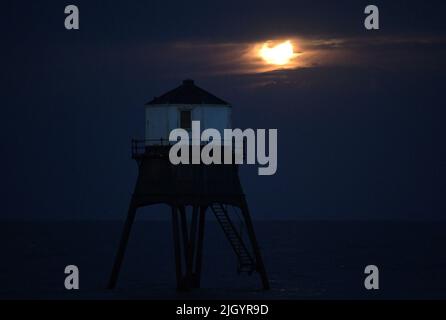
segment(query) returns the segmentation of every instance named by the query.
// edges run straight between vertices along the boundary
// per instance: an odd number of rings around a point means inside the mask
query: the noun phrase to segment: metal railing
[[[145,154],[149,147],[161,146],[170,146],[174,144],[174,142],[170,142],[169,140],[160,138],[162,139],[132,139],[131,142],[131,147],[132,157]]]
[[[143,155],[151,151],[159,150],[165,147],[173,146],[173,145],[178,143],[178,141],[172,141],[165,139],[159,138],[161,139],[131,139],[131,152],[133,158]],[[189,139],[188,142],[190,146],[198,145],[203,146],[208,144],[215,140],[206,141]],[[242,148],[236,148],[233,143],[232,147],[234,154],[238,151],[243,153],[243,157],[245,156],[246,152],[245,153],[246,146],[243,144]],[[224,140],[223,139],[218,141],[220,146],[229,146],[231,141]]]

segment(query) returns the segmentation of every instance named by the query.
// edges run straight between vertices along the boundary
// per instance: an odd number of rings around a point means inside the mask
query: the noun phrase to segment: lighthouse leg
[[[240,208],[241,208],[247,229],[247,230],[255,257],[256,263],[256,271],[259,272],[261,278],[262,284],[264,290],[269,290],[270,288],[268,277],[266,271],[257,241],[253,226],[250,215],[248,207],[246,200],[243,200]]]
[[[172,227],[174,247],[176,277],[177,285],[177,291],[181,291],[185,290],[184,278],[182,273],[181,252],[181,246],[180,231],[179,222],[178,207],[172,205]]]
[[[112,271],[109,281],[108,285],[108,289],[112,289],[115,288],[118,277],[122,263],[125,253],[131,230],[136,214],[137,207],[133,198],[132,198],[131,202],[129,206],[127,217],[125,223],[120,242],[118,250],[116,255],[115,260]]]
[[[193,287],[195,288],[199,288],[201,283],[202,256],[203,248],[204,232],[206,207],[204,206],[200,206],[199,210],[198,233],[196,249],[195,264],[195,269],[193,273]]]
[[[192,216],[190,226],[189,241],[187,245],[187,249],[186,270],[186,276],[187,282],[189,287],[193,288],[193,275],[194,261],[196,242],[196,232],[197,226],[198,210],[198,206],[193,206],[192,212]]]
[[[184,256],[185,264],[187,267],[188,253],[188,249],[187,249],[189,241],[187,215],[185,206],[179,206],[179,210],[181,226],[182,242],[183,243],[182,248],[184,252]]]

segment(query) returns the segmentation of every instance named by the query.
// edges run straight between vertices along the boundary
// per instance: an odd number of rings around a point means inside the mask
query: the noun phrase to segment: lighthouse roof
[[[199,87],[195,85],[193,80],[188,79],[183,81],[182,85],[158,97],[152,98],[154,99],[149,102],[145,104],[148,105],[173,104],[197,104],[220,105],[228,105],[230,104],[221,99]]]

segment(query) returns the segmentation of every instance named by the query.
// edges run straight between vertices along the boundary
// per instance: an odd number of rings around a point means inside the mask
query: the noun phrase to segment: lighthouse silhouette
[[[193,80],[184,80],[180,86],[154,99],[146,104],[145,140],[132,140],[132,157],[138,164],[138,176],[128,211],[119,246],[108,285],[110,289],[115,287],[123,260],[131,230],[138,208],[158,204],[167,204],[171,209],[171,214],[177,289],[183,291],[200,287],[206,215],[212,213],[220,226],[237,259],[239,273],[259,273],[263,289],[269,289],[269,282],[255,234],[247,202],[240,182],[237,164],[172,164],[169,159],[169,151],[173,143],[169,141],[169,135],[172,130],[179,128],[190,131],[192,127],[192,121],[200,121],[201,130],[212,128],[220,131],[223,137],[223,130],[232,128],[231,114],[233,109],[230,104],[195,85]],[[234,213],[238,214],[238,218],[244,225],[245,235],[237,226]]]

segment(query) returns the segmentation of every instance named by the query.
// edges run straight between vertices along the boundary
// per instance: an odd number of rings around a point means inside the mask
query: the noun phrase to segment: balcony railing
[[[144,139],[140,140],[136,139],[132,139],[131,144],[131,148],[132,156],[133,158],[144,155],[147,151],[149,147],[157,147],[168,146],[173,145],[174,142],[170,142],[169,140],[163,139]]]
[[[176,141],[170,141],[166,139],[131,139],[131,146],[132,158],[138,158],[144,155],[149,154],[152,152],[155,153],[165,149],[179,142]],[[203,146],[209,144],[213,140],[207,141],[196,141],[189,138],[189,145],[198,145]],[[242,148],[236,148],[233,144],[232,148],[234,154],[238,151],[243,153],[244,158],[246,153],[245,150],[246,148],[244,144]],[[220,145],[225,146],[229,146],[230,141],[220,140]]]

